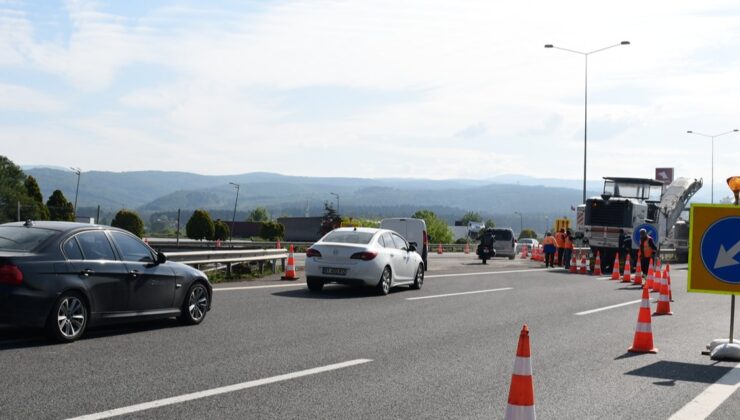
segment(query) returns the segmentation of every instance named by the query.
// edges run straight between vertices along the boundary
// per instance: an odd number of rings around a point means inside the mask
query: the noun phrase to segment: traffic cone
[[[514,370],[512,376],[506,411],[504,420],[536,420],[535,410],[533,380],[530,349],[529,332],[527,325],[525,324],[521,331],[517,349]]]
[[[653,260],[651,259],[649,263],[648,274],[647,273],[646,286],[647,288],[652,290],[653,289],[654,279],[654,275]]]
[[[525,259],[526,258],[528,254],[528,250],[527,245],[523,245],[520,257],[521,259]]]
[[[670,270],[670,266],[668,263],[667,268],[667,281],[669,293],[669,299],[672,303],[673,302],[672,295],[671,283]]]
[[[601,265],[600,253],[597,249],[597,252],[595,260],[594,270],[592,274],[598,276],[602,276]]]
[[[470,252],[470,248],[469,243],[466,243],[464,249],[464,254],[469,254]]]
[[[581,255],[581,265],[579,268],[579,273],[582,274],[587,274],[587,268],[588,264],[586,259],[586,255],[587,254],[583,253]]]
[[[659,263],[659,260],[656,256],[656,260],[654,262],[653,268],[654,276],[651,291],[654,292],[659,292],[661,275]]]
[[[444,250],[443,251],[443,247],[441,243],[439,243],[437,251],[438,254],[443,254]]]
[[[577,273],[578,269],[577,262],[575,255],[576,254],[572,254],[569,270],[570,273]]]
[[[619,253],[616,253],[615,258],[615,259],[612,270],[611,280],[619,280],[620,276],[619,267],[620,269]]]
[[[296,274],[295,268],[294,249],[292,243],[289,248],[289,253],[287,261],[286,269],[285,274],[280,278],[283,280],[296,280],[300,278]]]
[[[656,310],[653,315],[671,315],[673,314],[670,307],[669,290],[667,280],[667,273],[661,278],[660,287],[660,293],[657,305]]]
[[[644,286],[643,289],[641,306],[639,310],[637,324],[632,346],[628,350],[629,352],[640,353],[657,353],[658,349],[654,347],[651,323],[650,303],[649,294],[647,286]]]
[[[632,282],[636,285],[642,285],[642,270],[641,257],[641,253],[642,252],[638,251],[637,258],[635,262],[636,268],[635,276],[634,278],[634,282]]]
[[[624,270],[623,278],[622,282],[625,283],[631,283],[631,269],[630,260],[630,256],[629,253],[626,257],[626,260]]]

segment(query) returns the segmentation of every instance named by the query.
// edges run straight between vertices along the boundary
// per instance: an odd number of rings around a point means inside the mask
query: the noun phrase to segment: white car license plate
[[[345,268],[325,267],[322,268],[322,272],[323,274],[332,275],[346,275],[347,269]]]

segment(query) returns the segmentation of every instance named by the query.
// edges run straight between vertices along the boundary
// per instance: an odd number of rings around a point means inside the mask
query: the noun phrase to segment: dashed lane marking
[[[578,316],[591,314],[620,307],[634,304],[642,302],[640,298],[639,300],[636,300],[618,304],[613,305],[586,311],[580,312],[573,314]]]
[[[446,297],[476,294],[494,292],[512,290],[513,288],[508,287],[504,288],[491,289],[475,291],[463,292],[446,294],[425,296],[409,298],[405,299],[411,301],[417,300],[437,298]]]
[[[260,386],[289,380],[354,366],[372,362],[372,359],[358,359],[349,361],[295,372],[276,376],[212,389],[148,402],[82,416],[73,418],[68,420],[89,420],[102,419],[129,414],[135,413],[156,408],[185,402],[237,391]]]
[[[740,388],[740,364],[738,364],[716,382],[711,385],[695,398],[678,411],[671,416],[668,420],[692,420],[705,419],[735,392]]]

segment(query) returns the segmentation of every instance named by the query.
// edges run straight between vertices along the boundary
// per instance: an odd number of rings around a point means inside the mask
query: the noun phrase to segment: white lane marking
[[[502,288],[474,291],[455,293],[436,295],[418,297],[410,298],[406,298],[406,300],[418,300],[435,298],[455,296],[474,294],[493,292],[501,291],[512,290],[512,288],[508,287],[506,288]]]
[[[237,391],[255,387],[326,372],[372,362],[372,359],[357,359],[349,361],[305,370],[247,382],[212,389],[148,402],[82,416],[69,419],[67,420],[88,420],[103,419],[128,414],[139,412],[151,409],[175,404]]]
[[[243,290],[259,289],[272,288],[296,287],[305,286],[305,283],[297,283],[293,284],[270,285],[252,286],[232,287],[214,288],[213,287],[213,291],[220,291]]]
[[[425,275],[425,278],[436,278],[455,277],[478,276],[483,275],[502,274],[523,273],[530,272],[549,271],[545,267],[540,269],[513,270],[503,271],[482,272],[470,273],[451,274],[429,275]]]
[[[573,315],[586,315],[598,312],[616,308],[624,306],[630,305],[641,302],[641,299],[637,300],[636,300],[609,306],[595,309],[576,313]]]
[[[693,400],[688,403],[682,408],[671,416],[668,420],[690,420],[705,419],[736,391],[740,388],[740,364],[736,364],[728,373],[723,376],[716,382],[707,388]]]

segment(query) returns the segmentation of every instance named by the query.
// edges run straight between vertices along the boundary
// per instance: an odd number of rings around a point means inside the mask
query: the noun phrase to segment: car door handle
[[[130,272],[129,270],[129,275],[133,278],[137,278],[139,273],[139,271],[137,270],[131,270]]]
[[[95,273],[94,270],[90,269],[85,269],[80,272],[80,275],[87,277],[90,275]]]

